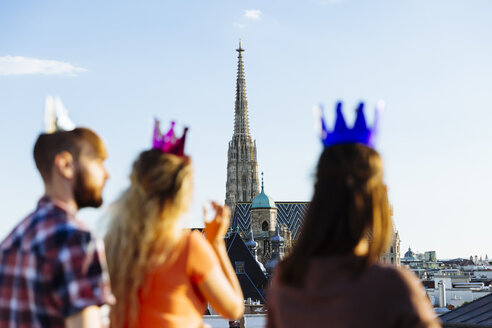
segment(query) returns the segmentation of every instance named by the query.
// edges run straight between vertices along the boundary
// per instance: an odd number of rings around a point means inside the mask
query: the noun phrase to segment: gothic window
[[[268,231],[268,224],[265,220],[262,224],[262,231]]]
[[[391,246],[390,251],[390,253],[394,253],[393,248],[393,246]]]
[[[243,261],[235,261],[235,272],[238,273],[244,273],[245,271],[245,262]]]
[[[392,256],[391,259],[391,264],[394,264],[394,260]]]
[[[243,190],[243,201],[246,201],[247,200],[247,196],[245,195],[247,195],[246,190]]]

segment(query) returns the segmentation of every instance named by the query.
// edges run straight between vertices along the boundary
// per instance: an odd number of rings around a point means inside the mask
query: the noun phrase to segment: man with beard
[[[60,131],[39,136],[34,147],[34,158],[44,183],[45,195],[40,199],[36,210],[15,227],[5,240],[0,244],[0,327],[102,327],[100,306],[113,303],[113,297],[110,290],[103,245],[75,215],[77,210],[84,207],[99,207],[102,203],[102,192],[105,182],[109,176],[103,164],[106,157],[106,149],[101,139],[91,129],[77,128],[70,131]]]

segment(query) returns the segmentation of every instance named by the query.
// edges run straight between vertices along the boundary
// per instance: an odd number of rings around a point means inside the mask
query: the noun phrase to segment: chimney
[[[446,307],[446,294],[445,285],[443,281],[442,280],[438,282],[439,300],[439,307],[442,308]]]

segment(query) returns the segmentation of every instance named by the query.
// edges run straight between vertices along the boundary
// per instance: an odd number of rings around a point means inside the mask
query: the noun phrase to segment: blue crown
[[[323,110],[321,106],[319,112],[321,127],[321,137],[324,147],[328,147],[333,145],[351,143],[361,143],[372,148],[375,148],[375,140],[377,135],[377,131],[380,112],[384,109],[384,102],[380,100],[376,106],[374,122],[371,128],[367,127],[364,111],[364,102],[360,103],[357,109],[357,116],[353,128],[349,129],[346,124],[342,111],[342,102],[338,102],[336,108],[336,119],[333,131],[328,131],[324,118]]]

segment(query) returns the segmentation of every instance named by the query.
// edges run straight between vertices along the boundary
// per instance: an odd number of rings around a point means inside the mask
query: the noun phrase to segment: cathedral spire
[[[239,39],[239,48],[235,50],[238,52],[238,66],[236,88],[235,113],[235,118],[234,135],[249,135],[248,108],[246,96],[246,87],[244,71],[244,67],[242,53],[244,50],[241,43],[241,39]]]
[[[242,202],[251,202],[259,193],[259,185],[256,143],[251,137],[249,129],[248,114],[248,106],[246,96],[246,90],[244,72],[244,67],[242,54],[244,50],[242,47],[241,40],[239,40],[239,46],[236,50],[238,53],[238,65],[236,91],[234,125],[234,133],[229,143],[227,169],[226,194],[226,198],[225,202],[231,209],[234,216],[236,204]]]

